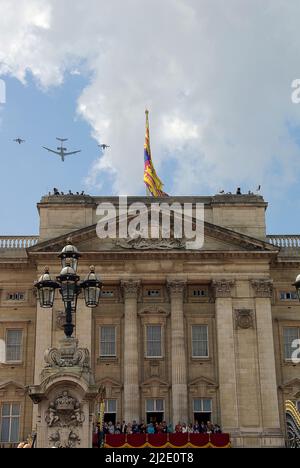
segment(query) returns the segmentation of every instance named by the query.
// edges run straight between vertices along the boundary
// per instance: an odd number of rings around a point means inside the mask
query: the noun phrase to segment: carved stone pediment
[[[183,237],[179,239],[175,238],[172,228],[170,232],[171,238],[164,238],[162,233],[159,239],[155,238],[146,239],[142,237],[134,238],[99,239],[97,235],[97,224],[88,226],[52,239],[39,243],[27,249],[28,254],[34,253],[59,252],[63,248],[67,241],[68,237],[72,237],[72,242],[83,252],[102,252],[117,251],[126,253],[132,251],[182,251],[186,250],[187,243],[187,239]],[[248,251],[249,252],[273,253],[275,256],[278,252],[278,249],[269,243],[231,230],[227,228],[204,222],[204,245],[201,251],[214,252],[218,251],[235,253]],[[120,221],[118,216],[115,224],[118,226]],[[162,232],[161,225],[158,232]]]

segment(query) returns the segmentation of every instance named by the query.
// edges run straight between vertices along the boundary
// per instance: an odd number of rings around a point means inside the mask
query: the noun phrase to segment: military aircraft
[[[110,148],[111,147],[105,144],[100,144],[102,145],[97,145],[103,150]]]
[[[13,140],[15,142],[19,144],[20,146],[22,143],[26,143],[24,142],[26,141],[20,138],[17,138]]]
[[[66,149],[63,145],[64,142],[68,141],[68,139],[62,138],[56,138],[57,140],[61,142],[61,147],[58,147],[57,149],[58,151],[53,150],[46,147],[42,147],[48,151],[58,155],[61,157],[62,162],[64,162],[66,156],[73,155],[81,152],[81,150],[71,152],[67,152],[67,147]]]

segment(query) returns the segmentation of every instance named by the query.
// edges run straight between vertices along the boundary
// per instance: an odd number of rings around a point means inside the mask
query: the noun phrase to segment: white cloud
[[[42,87],[62,84],[66,70],[73,73],[83,61],[91,76],[91,81],[79,99],[78,112],[91,124],[94,138],[111,145],[111,149],[95,162],[87,178],[87,183],[98,187],[106,172],[113,181],[113,191],[117,193],[136,193],[142,190],[144,123],[144,109],[150,108],[152,151],[157,170],[161,175],[166,160],[171,161],[173,185],[165,188],[172,193],[202,193],[206,190],[243,185],[253,188],[260,183],[270,190],[284,190],[294,183],[300,170],[299,148],[288,131],[287,122],[298,123],[300,116],[300,107],[291,103],[291,82],[300,76],[299,60],[300,42],[298,22],[300,7],[299,1],[262,0],[151,0],[91,0],[84,2],[77,0],[0,0],[0,73],[9,73],[25,82],[26,72],[30,70]]]

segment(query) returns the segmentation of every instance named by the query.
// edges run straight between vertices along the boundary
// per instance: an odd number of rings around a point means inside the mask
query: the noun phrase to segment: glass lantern
[[[59,286],[57,283],[52,280],[50,275],[49,273],[49,269],[47,266],[45,269],[45,273],[41,276],[39,280],[35,285],[38,291],[38,295],[41,308],[52,308],[54,303],[55,291]]]
[[[74,303],[77,297],[78,291],[78,287],[77,283],[79,280],[79,276],[75,272],[73,268],[67,263],[65,267],[62,270],[60,275],[56,278],[60,285],[60,290],[64,303]]]
[[[94,308],[98,306],[101,292],[102,284],[98,277],[96,276],[95,272],[95,268],[96,267],[92,266],[90,268],[90,272],[87,276],[85,280],[81,283],[81,288],[83,289],[86,306],[90,308]]]
[[[73,269],[75,273],[77,270],[78,265],[78,261],[81,256],[81,255],[78,250],[72,243],[70,239],[68,239],[68,245],[64,247],[59,257],[61,261],[62,268],[65,268],[67,266],[71,266],[72,270]]]

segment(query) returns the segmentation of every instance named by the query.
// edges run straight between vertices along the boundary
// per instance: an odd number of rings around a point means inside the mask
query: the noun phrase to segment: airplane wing
[[[73,155],[81,152],[81,150],[72,152],[66,153],[64,153],[64,156]]]
[[[50,152],[51,152],[60,156],[61,155],[60,152],[55,151],[50,149],[46,147],[42,147],[45,149]]]

